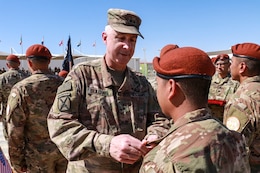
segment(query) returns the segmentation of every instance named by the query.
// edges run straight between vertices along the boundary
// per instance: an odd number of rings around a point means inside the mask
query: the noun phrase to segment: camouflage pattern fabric
[[[217,73],[212,77],[212,79],[211,84],[209,92],[208,99],[214,100],[227,101],[228,101],[231,95],[234,94],[237,89],[239,85],[239,82],[232,80],[230,74],[226,77],[222,79]],[[212,112],[212,116],[216,117],[217,118],[221,121],[223,121],[224,106],[212,105],[209,104],[209,108],[210,108]]]
[[[148,134],[156,134],[161,137],[168,131],[169,125],[169,121],[160,114],[156,115],[160,109],[153,89],[144,76],[127,68],[125,74],[124,80],[120,88],[114,85],[111,74],[109,73],[106,65],[104,59],[94,60],[95,61],[84,62],[75,66],[70,72],[64,82],[59,88],[52,108],[48,117],[48,125],[51,138],[57,145],[63,154],[70,161],[67,172],[83,172],[130,173],[137,173],[141,164],[141,160],[133,165],[122,164],[110,157],[109,152],[110,142],[114,135],[125,134],[129,134],[141,140]],[[75,166],[77,164],[82,166]]]
[[[11,164],[15,170],[21,170],[22,167],[27,167],[28,172],[37,173],[37,172],[46,173],[61,173],[66,171],[67,161],[62,155],[55,144],[50,139],[47,126],[47,116],[52,105],[55,97],[58,86],[61,84],[63,79],[58,76],[50,74],[36,73],[15,84],[10,93],[7,104],[7,120],[9,140],[8,141],[10,158]]]
[[[224,124],[230,129],[237,131],[241,133],[245,136],[247,142],[247,146],[250,152],[250,164],[252,168],[260,172],[260,79],[259,75],[254,77],[251,77],[242,82],[234,95],[230,99],[228,103],[226,104],[224,114]]]
[[[225,100],[225,101],[229,100],[230,96],[236,91],[239,85],[239,82],[232,80],[230,74],[226,77],[222,79],[217,73],[212,77],[212,78],[209,95],[209,99],[221,100]]]
[[[0,117],[2,117],[3,129],[3,133],[6,140],[8,139],[7,133],[7,129],[6,119],[5,114],[6,116],[6,107],[8,98],[10,91],[14,84],[27,77],[28,77],[28,74],[19,69],[11,69],[0,75],[0,103],[2,106],[0,113]]]
[[[208,109],[200,109],[186,114],[175,122],[174,123],[168,133],[155,148],[150,151],[143,159],[143,163],[140,169],[140,173],[181,173],[185,172],[194,173],[204,172],[213,173],[249,173],[250,169],[245,144],[241,135],[237,132],[228,130],[221,122],[211,116]]]

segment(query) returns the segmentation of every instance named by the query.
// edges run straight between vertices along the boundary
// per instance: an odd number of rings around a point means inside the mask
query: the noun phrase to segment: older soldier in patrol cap
[[[83,172],[114,173],[138,173],[141,163],[141,159],[151,148],[145,145],[150,141],[161,137],[167,132],[169,121],[161,114],[159,114],[160,110],[153,88],[144,76],[130,69],[127,64],[134,54],[137,36],[143,37],[139,31],[141,20],[134,12],[121,9],[108,9],[108,24],[102,34],[102,39],[106,46],[106,51],[104,58],[92,61],[84,62],[75,66],[67,76],[63,84],[59,87],[55,101],[48,117],[48,125],[51,138],[57,145],[63,154],[70,161],[68,167],[68,172],[75,172],[79,173]]]
[[[231,67],[231,73],[232,79],[236,80],[241,84],[237,90],[226,105],[224,113],[224,123],[229,129],[237,131],[241,133],[245,136],[249,153],[250,164],[252,173],[260,172],[260,45],[253,43],[243,43],[232,46],[232,52],[233,54]]]
[[[170,44],[161,49],[160,57],[155,57],[153,61],[153,65],[157,75],[157,81],[158,85],[157,92],[157,97],[163,113],[171,117],[174,123],[165,137],[156,142],[161,142],[144,157],[140,173],[172,173],[187,172],[232,173],[248,173],[250,170],[245,145],[241,135],[234,131],[229,130],[220,122],[211,116],[210,112],[207,106],[208,95],[211,79],[215,71],[215,68],[207,54],[202,50],[192,47],[180,47]]]
[[[6,114],[8,130],[9,140],[8,140],[10,160],[12,166],[16,172],[40,173],[66,173],[67,161],[60,152],[55,144],[50,139],[47,127],[47,116],[54,100],[58,86],[62,83],[63,79],[56,75],[51,74],[48,68],[52,56],[49,49],[42,45],[36,44],[29,47],[26,52],[26,56],[29,68],[32,74],[31,76],[15,84],[12,89],[8,98]]]
[[[0,75],[0,106],[1,104],[0,118],[2,118],[3,126],[3,133],[6,140],[8,140],[6,122],[6,116],[5,118],[6,111],[6,107],[7,101],[10,91],[14,84],[27,77],[29,75],[21,70],[20,69],[20,61],[18,57],[16,55],[10,54],[6,59],[6,66],[7,66],[9,70],[4,73]]]
[[[209,92],[209,106],[212,111],[212,115],[216,117],[221,121],[223,121],[224,106],[232,94],[235,93],[236,89],[238,88],[239,84],[237,81],[232,80],[230,73],[230,60],[229,55],[225,54],[219,54],[215,59],[213,63],[214,63],[216,70],[216,72],[212,78],[211,84]]]

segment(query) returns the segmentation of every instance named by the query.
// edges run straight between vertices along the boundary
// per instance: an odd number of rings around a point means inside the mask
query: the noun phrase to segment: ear
[[[32,63],[30,59],[27,59],[27,63],[29,67],[32,67]]]
[[[171,79],[169,81],[168,79],[169,87],[169,92],[168,99],[171,100],[176,94],[176,84],[175,80]]]
[[[245,72],[247,68],[247,66],[245,62],[241,62],[240,64],[239,62],[239,73],[241,74]]]
[[[107,40],[107,33],[106,32],[102,32],[102,39],[105,44],[106,44]]]

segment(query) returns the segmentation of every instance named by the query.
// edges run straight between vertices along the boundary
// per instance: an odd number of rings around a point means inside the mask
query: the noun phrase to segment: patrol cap
[[[245,58],[253,60],[260,60],[260,45],[253,43],[244,43],[240,44],[237,44],[232,46],[231,48],[233,55],[234,56],[240,58]]]
[[[114,9],[112,8],[108,10],[108,25],[109,25],[116,31],[122,33],[126,33],[139,35],[140,37],[144,38],[140,32],[139,29],[140,24],[141,26],[141,18],[135,13],[131,11],[122,9]]]
[[[52,56],[48,48],[40,44],[35,44],[31,46],[27,49],[26,53],[26,57],[29,58],[45,59],[46,59],[50,60]]]
[[[154,68],[157,73],[157,77],[158,76],[165,79],[192,78],[202,78],[207,80],[211,80],[211,77],[214,75],[215,71],[215,67],[212,62],[208,55],[203,51],[199,49],[192,47],[184,47],[180,48],[176,45],[170,44],[168,45],[167,45],[161,50],[160,57],[155,57],[153,60],[153,64]]]
[[[215,63],[220,60],[222,61],[227,60],[229,60],[229,55],[227,54],[221,54],[217,56],[214,63]]]
[[[64,78],[67,76],[68,72],[69,71],[63,70],[62,70],[57,74],[61,77],[65,77]]]
[[[8,61],[17,62],[15,63],[20,63],[20,61],[18,57],[18,56],[11,54],[7,56],[6,60]]]

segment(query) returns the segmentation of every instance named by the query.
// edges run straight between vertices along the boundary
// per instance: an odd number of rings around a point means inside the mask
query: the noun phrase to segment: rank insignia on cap
[[[228,129],[236,131],[240,128],[240,122],[238,118],[236,117],[229,117],[227,120],[226,125],[228,128]]]
[[[67,95],[63,96],[59,98],[58,99],[58,105],[59,111],[68,111],[69,110],[71,106],[71,102],[69,97],[70,96]]]

